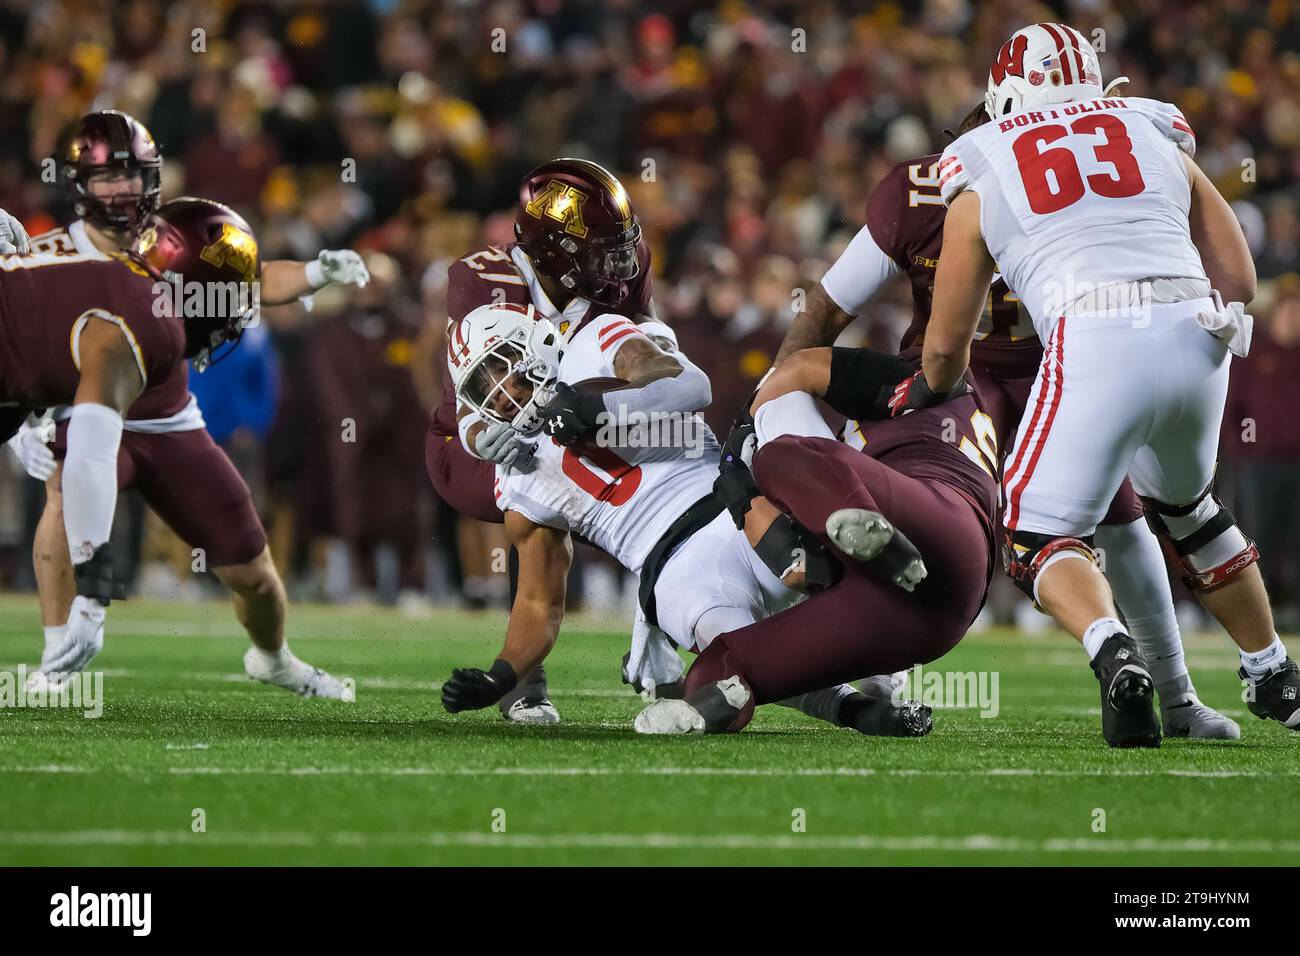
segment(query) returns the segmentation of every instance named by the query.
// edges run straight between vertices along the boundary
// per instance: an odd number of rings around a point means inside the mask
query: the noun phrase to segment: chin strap
[[[1114,79],[1107,85],[1103,93],[1103,97],[1109,97],[1114,95],[1116,88],[1121,85],[1131,82],[1129,78],[1125,76],[1121,76]]]

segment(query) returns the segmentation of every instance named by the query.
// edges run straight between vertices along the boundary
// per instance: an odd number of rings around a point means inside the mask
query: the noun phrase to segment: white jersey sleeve
[[[950,144],[943,153],[937,167],[941,196],[945,206],[950,205],[957,195],[968,188],[974,188],[974,180],[957,149],[959,140]]]
[[[1144,98],[1126,98],[1129,108],[1146,117],[1164,137],[1175,143],[1181,151],[1190,157],[1195,156],[1196,140],[1194,132],[1179,109],[1170,103]]]
[[[821,279],[821,285],[834,304],[848,315],[858,315],[872,298],[892,279],[901,274],[901,268],[878,244],[869,227],[864,225],[839,257]]]

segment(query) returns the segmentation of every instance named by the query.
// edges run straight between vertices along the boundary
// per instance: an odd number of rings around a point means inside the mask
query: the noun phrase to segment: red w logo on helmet
[[[1001,47],[991,68],[991,75],[994,83],[1001,84],[1008,74],[1023,78],[1023,59],[1027,46],[1027,37],[1023,34],[1019,34],[1010,39]]]

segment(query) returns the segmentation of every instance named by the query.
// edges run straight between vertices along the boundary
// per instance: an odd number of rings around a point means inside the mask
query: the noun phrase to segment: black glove
[[[915,373],[901,382],[896,388],[888,403],[891,417],[897,418],[910,412],[935,406],[968,393],[971,389],[964,379],[960,379],[951,389],[944,393],[935,392],[929,385],[922,370],[918,369]]]
[[[104,543],[97,548],[90,559],[74,566],[75,587],[77,595],[90,598],[105,606],[109,606],[114,599],[125,600],[127,596],[125,585],[114,580],[112,558],[109,543]]]
[[[598,426],[600,416],[606,412],[602,395],[581,393],[566,383],[560,383],[556,386],[554,399],[538,409],[542,422],[542,432],[564,446],[572,445]]]
[[[746,445],[754,446],[755,427],[753,418],[745,407],[735,418],[721,450],[718,478],[714,481],[714,493],[729,512],[737,528],[743,531],[745,514],[750,510],[752,499],[761,493],[744,458]]]
[[[477,668],[459,668],[454,670],[450,679],[442,685],[441,695],[444,707],[449,713],[486,708],[499,702],[501,698],[515,688],[518,676],[508,662],[498,658],[487,672]]]

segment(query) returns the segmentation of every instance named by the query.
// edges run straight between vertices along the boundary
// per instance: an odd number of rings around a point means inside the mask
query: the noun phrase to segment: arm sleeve
[[[866,348],[850,348],[836,347],[832,349],[830,378],[823,399],[831,408],[850,419],[869,421],[888,417],[888,402],[896,386],[915,370],[915,365],[898,356]]]
[[[892,279],[903,272],[898,253],[900,224],[902,216],[901,204],[904,170],[901,166],[890,171],[872,191],[867,204],[865,224],[841,255],[822,278],[822,287],[834,303],[848,315],[858,315],[870,300]]]
[[[123,417],[114,409],[96,403],[77,403],[72,409],[66,438],[67,448],[62,477],[65,532],[74,566],[90,559],[97,548],[109,541],[118,493],[117,461],[123,427]]]
[[[862,227],[838,259],[822,277],[821,284],[829,297],[845,314],[858,315],[872,298],[892,279],[901,274],[902,270],[880,245],[872,233],[871,226]]]

